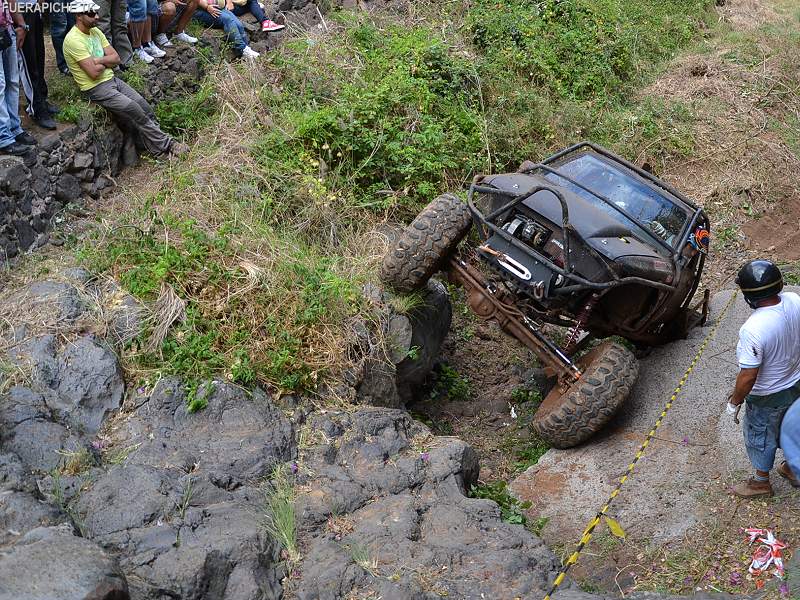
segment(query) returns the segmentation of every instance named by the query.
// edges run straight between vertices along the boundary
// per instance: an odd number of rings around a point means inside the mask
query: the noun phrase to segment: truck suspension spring
[[[581,330],[586,324],[599,298],[599,293],[593,293],[589,298],[586,303],[576,317],[576,323],[569,333],[564,348],[564,354],[571,355],[577,343]]]

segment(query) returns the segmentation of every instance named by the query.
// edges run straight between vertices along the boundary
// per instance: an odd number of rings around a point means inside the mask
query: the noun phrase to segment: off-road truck
[[[671,186],[598,145],[584,142],[563,150],[540,163],[524,162],[518,172],[476,177],[469,188],[466,203],[450,193],[436,198],[405,228],[385,256],[380,274],[383,282],[401,294],[419,290],[436,271],[445,270],[451,282],[465,287],[467,303],[480,318],[493,319],[535,353],[553,384],[532,420],[533,430],[555,447],[572,447],[589,438],[612,418],[632,389],[639,370],[635,351],[684,337],[690,325],[705,319],[708,294],[704,295],[701,312],[689,306],[699,283],[709,243],[709,221],[703,210]],[[475,224],[478,242],[460,245]]]

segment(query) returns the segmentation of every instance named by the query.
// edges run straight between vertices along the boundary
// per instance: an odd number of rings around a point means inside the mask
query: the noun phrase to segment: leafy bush
[[[175,137],[184,138],[191,134],[196,134],[204,127],[210,125],[216,113],[214,91],[214,85],[207,78],[196,92],[178,100],[162,101],[155,106],[154,111],[162,130]]]
[[[411,201],[426,202],[445,187],[447,181],[471,171],[481,164],[482,142],[474,68],[467,59],[454,53],[445,41],[428,28],[391,25],[381,29],[367,19],[342,16],[344,30],[335,43],[310,46],[299,41],[273,56],[271,67],[281,74],[281,86],[262,92],[263,105],[278,126],[263,134],[254,152],[262,166],[280,178],[294,181],[294,194],[304,196],[309,177],[315,179],[324,171],[322,182],[329,196],[340,196],[360,208],[382,209]]]
[[[506,481],[497,481],[492,483],[486,484],[473,485],[470,490],[469,497],[476,498],[488,499],[497,503],[500,508],[502,520],[508,523],[528,526],[528,520],[524,512],[532,506],[529,501],[522,502],[508,493]]]
[[[604,95],[617,96],[623,88],[621,84],[636,79],[641,62],[659,60],[690,40],[711,1],[705,0],[669,0],[655,4],[642,1],[602,0],[505,0],[501,5],[489,0],[476,0],[469,13],[468,20],[474,46],[484,54],[488,63],[506,69],[532,84],[548,88],[563,96],[579,99],[598,98]]]

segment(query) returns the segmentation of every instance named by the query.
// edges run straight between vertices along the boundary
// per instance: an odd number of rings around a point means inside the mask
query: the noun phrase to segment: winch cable
[[[737,296],[739,291],[734,291],[718,317],[716,323],[703,340],[694,357],[650,431],[636,453],[633,459],[604,504],[588,524],[583,533],[574,551],[566,561],[543,600],[549,600],[564,580],[571,566],[577,562],[581,552],[589,543],[596,528],[606,516],[611,504],[619,494],[622,487],[631,476],[637,463],[644,453],[682,389],[704,352],[707,346],[716,333],[725,315]]]

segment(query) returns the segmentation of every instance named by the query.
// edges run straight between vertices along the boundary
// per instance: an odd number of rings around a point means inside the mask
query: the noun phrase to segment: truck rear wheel
[[[567,448],[575,446],[588,439],[603,427],[620,408],[632,389],[638,374],[638,363],[632,352],[618,343],[605,341],[577,361],[584,375],[563,394],[556,385],[544,400],[534,416],[531,426],[535,432],[555,448]]]
[[[454,195],[446,194],[438,197],[425,207],[414,220],[405,229],[394,246],[385,256],[382,264],[380,276],[383,283],[401,293],[409,293],[423,288],[434,273],[441,269],[444,262],[455,250],[458,244],[467,234],[471,226],[472,220],[469,208]]]

